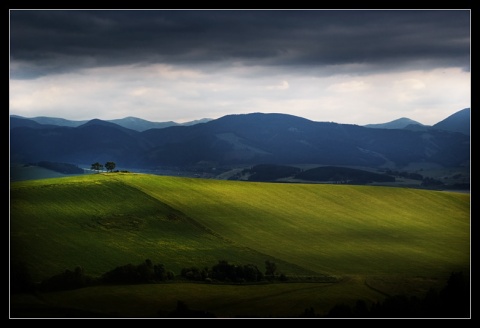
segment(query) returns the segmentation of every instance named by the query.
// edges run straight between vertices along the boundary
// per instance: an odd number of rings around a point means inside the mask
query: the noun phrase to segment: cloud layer
[[[135,116],[156,121],[180,121],[245,112],[283,112],[316,120],[363,124],[382,122],[408,116],[425,124],[432,124],[470,104],[470,10],[160,10],[71,11],[57,10],[11,10],[10,16],[10,111],[14,114],[28,116],[56,116],[74,119],[102,118],[107,119]]]

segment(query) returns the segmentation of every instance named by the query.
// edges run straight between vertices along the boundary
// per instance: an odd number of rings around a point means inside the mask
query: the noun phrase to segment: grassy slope
[[[313,270],[317,272],[336,275],[349,274],[397,274],[430,275],[462,268],[469,264],[470,248],[469,226],[470,214],[470,195],[464,194],[399,188],[339,185],[285,184],[271,184],[192,179],[181,179],[170,177],[155,179],[141,175],[130,175],[122,179],[175,208],[181,208],[183,212],[225,237],[260,251]]]
[[[373,299],[372,291],[367,288],[362,277],[373,277],[402,276],[444,277],[453,270],[468,270],[470,250],[470,195],[464,194],[397,188],[336,185],[269,184],[165,177],[136,174],[100,174],[85,176],[11,183],[11,216],[10,220],[11,260],[21,259],[29,264],[36,280],[82,265],[87,274],[97,275],[125,263],[141,263],[146,257],[175,271],[190,265],[214,265],[219,258],[238,263],[255,263],[262,269],[264,259],[274,259],[281,272],[300,275],[311,274],[308,270],[347,277],[348,283],[335,284],[328,293],[306,293],[304,289],[293,284],[264,286],[266,290],[256,299],[260,286],[221,286],[179,284],[156,286],[127,286],[111,290],[98,287],[46,295],[49,302],[89,309],[96,298],[107,301],[119,293],[130,293],[129,298],[148,305],[149,317],[154,307],[169,309],[181,295],[191,308],[210,310],[222,316],[232,312],[248,314],[248,309],[257,309],[259,315],[279,311],[286,313],[285,306],[291,307],[290,314],[311,303],[328,310],[327,305],[344,297]],[[279,308],[281,297],[296,301]],[[216,308],[214,303],[231,302],[232,307]],[[145,312],[132,310],[125,315],[144,316]],[[312,286],[312,291],[325,285]],[[283,288],[293,288],[284,294]],[[211,301],[209,308],[201,306]],[[197,295],[190,288],[199,289]],[[153,301],[157,297],[163,301]]]
[[[99,275],[120,265],[129,263],[138,264],[149,258],[155,263],[162,263],[169,269],[179,274],[181,268],[189,266],[211,266],[221,259],[234,260],[239,263],[263,263],[266,259],[275,260],[270,257],[247,248],[235,245],[206,231],[194,223],[181,212],[170,207],[125,183],[115,181],[103,174],[77,177],[20,182],[11,184],[11,246],[12,261],[20,260],[26,262],[30,267],[35,280],[39,280],[81,265],[89,275]],[[304,274],[312,272],[299,270]]]

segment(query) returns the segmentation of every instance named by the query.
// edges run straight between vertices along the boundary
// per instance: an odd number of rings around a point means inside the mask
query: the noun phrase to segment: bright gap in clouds
[[[225,115],[258,112],[291,114],[312,120],[363,125],[373,123],[382,123],[403,117],[407,117],[427,125],[432,125],[460,110],[470,106],[470,72],[455,68],[352,75],[345,74],[325,75],[310,72],[306,74],[287,69],[281,70],[265,67],[235,65],[228,67],[205,67],[157,64],[140,66],[131,65],[85,69],[63,74],[49,75],[28,80],[10,80],[10,113],[27,117],[43,116],[60,117],[72,120],[103,119],[115,119],[132,116],[156,122],[171,121],[182,122],[205,118],[218,118]]]

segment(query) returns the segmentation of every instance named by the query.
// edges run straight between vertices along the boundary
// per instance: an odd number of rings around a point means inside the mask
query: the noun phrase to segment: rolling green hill
[[[10,230],[11,262],[23,261],[36,281],[81,265],[87,274],[97,276],[117,266],[129,263],[137,264],[148,258],[179,274],[181,268],[192,266],[211,266],[222,259],[241,264],[252,263],[263,269],[265,259],[277,263],[278,271],[290,276],[329,275],[345,280],[357,277],[362,285],[368,277],[425,277],[443,280],[452,271],[470,271],[470,198],[469,194],[401,188],[341,185],[295,184],[276,184],[182,178],[128,173],[111,173],[39,180],[12,182],[10,188]]]
[[[122,178],[143,191],[175,208],[181,208],[183,212],[207,227],[236,242],[320,273],[337,274],[367,274],[384,273],[389,265],[395,273],[410,273],[414,271],[421,274],[450,269],[469,262],[469,195],[463,194],[384,187],[297,184],[273,184],[232,182],[173,178],[169,177],[154,179],[148,176],[129,175]]]

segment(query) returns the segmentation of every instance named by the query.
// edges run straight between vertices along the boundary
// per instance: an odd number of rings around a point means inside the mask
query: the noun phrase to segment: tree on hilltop
[[[105,169],[110,172],[111,172],[115,169],[116,165],[114,162],[106,162],[105,165]]]
[[[98,172],[103,169],[103,165],[98,162],[96,162],[91,165],[91,169],[96,171]]]

